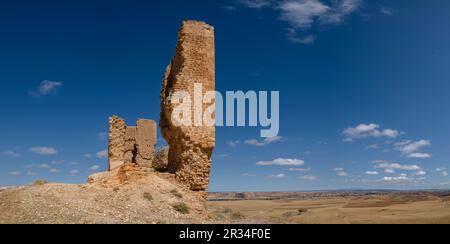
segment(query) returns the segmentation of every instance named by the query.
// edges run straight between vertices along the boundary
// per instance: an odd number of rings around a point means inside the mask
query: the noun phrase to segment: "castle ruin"
[[[164,171],[175,174],[175,179],[194,191],[206,191],[208,187],[211,165],[211,158],[215,144],[215,126],[176,126],[172,120],[172,114],[176,105],[172,103],[172,96],[179,91],[188,92],[191,97],[198,96],[204,96],[204,94],[215,90],[215,61],[214,28],[204,22],[192,21],[184,21],[181,28],[175,54],[166,70],[162,84],[161,95],[161,112],[159,125],[163,136],[170,147],[157,153],[155,149],[156,141],[156,122],[149,120],[138,120],[137,126],[127,126],[124,120],[116,116],[110,118],[109,124],[110,128],[109,149],[109,167],[110,171],[118,168],[124,164],[130,163],[145,167],[151,167],[158,171]],[[192,111],[199,105],[203,110],[215,102],[213,98],[210,104],[192,104]],[[195,94],[194,89],[194,84],[201,84],[203,88],[202,94]]]
[[[139,119],[136,126],[127,126],[124,120],[116,116],[112,116],[109,121],[109,146],[108,150],[109,160],[109,170],[111,171],[127,163],[132,163],[144,167],[150,168],[152,164],[155,152],[157,128],[156,122],[151,120]]]

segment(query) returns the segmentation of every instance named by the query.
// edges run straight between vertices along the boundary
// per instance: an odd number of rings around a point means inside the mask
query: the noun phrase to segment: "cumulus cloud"
[[[430,154],[426,153],[413,153],[409,155],[406,157],[410,158],[425,159],[433,157]]]
[[[288,178],[288,176],[282,173],[278,174],[272,174],[268,176],[269,178],[282,179]]]
[[[3,156],[13,158],[17,158],[21,157],[21,154],[18,153],[14,151],[10,150],[6,151],[5,151],[0,154]]]
[[[304,44],[310,44],[315,42],[316,36],[309,34],[305,34],[315,25],[335,25],[343,23],[347,17],[359,9],[362,3],[362,0],[337,0],[333,1],[313,0],[285,0],[281,1],[259,0],[239,0],[240,3],[250,8],[259,9],[267,7],[279,12],[279,19],[287,23],[289,26],[287,34],[288,39],[294,42]]]
[[[441,176],[446,177],[449,175],[446,168],[438,168],[435,170],[441,174]]]
[[[311,171],[311,168],[290,168],[289,171],[292,172],[307,172]]]
[[[108,150],[104,149],[106,150],[102,150],[102,151],[96,153],[96,157],[99,159],[107,159],[108,157]]]
[[[56,155],[58,152],[55,148],[51,147],[32,147],[34,148],[30,148],[29,151],[35,154],[46,156]]]
[[[400,174],[399,176],[393,177],[384,177],[383,180],[389,182],[403,182],[412,180],[406,175],[408,174]]]
[[[298,177],[301,179],[299,180],[310,181],[316,181],[317,179],[317,177],[312,175],[304,175],[306,176],[302,176]]]
[[[73,170],[71,170],[70,173],[71,176],[75,176],[78,175],[79,171],[75,169]]]
[[[49,169],[51,167],[49,165],[44,163],[45,164],[41,164],[40,163],[39,168],[45,169]]]
[[[280,142],[285,140],[284,138],[280,136],[276,136],[276,137],[265,138],[265,139],[261,141],[255,140],[257,139],[251,139],[244,142],[249,145],[261,147],[269,145],[275,143]]]
[[[418,176],[422,176],[427,174],[427,172],[422,170],[417,172],[413,175]]]
[[[414,141],[408,140],[403,140],[405,141],[398,142],[394,144],[394,148],[398,151],[402,153],[401,154],[410,158],[430,158],[431,156],[430,154],[424,153],[420,153],[420,152],[422,148],[427,146],[431,146],[431,141],[427,140]]]
[[[61,171],[57,169],[53,168],[48,171],[50,173],[57,174],[55,173],[60,173]]]
[[[261,161],[256,163],[257,165],[264,166],[270,166],[274,165],[279,166],[302,166],[306,163],[302,160],[296,159],[289,159],[280,158],[270,161]]]
[[[104,141],[108,138],[108,134],[105,132],[101,132],[97,134],[97,140],[100,141]]]
[[[366,171],[366,174],[369,175],[379,175],[379,172],[377,171]]]
[[[375,166],[374,167],[374,168],[381,169],[385,170],[386,173],[395,173],[396,170],[411,171],[421,171],[422,169],[420,166],[416,165],[404,165],[397,163],[382,163]]]
[[[268,0],[239,0],[238,3],[246,6],[247,7],[251,8],[258,9],[270,6],[272,3],[272,1]]]
[[[379,145],[377,144],[371,144],[373,145],[368,145],[366,148],[366,150],[375,150],[379,148]]]
[[[43,80],[35,91],[29,91],[29,95],[38,97],[40,96],[44,96],[54,94],[56,94],[58,89],[63,86],[62,82],[51,81],[49,80]]]
[[[231,147],[237,147],[240,143],[240,141],[238,140],[228,140],[230,141],[226,141],[226,144]]]
[[[346,177],[350,175],[345,171],[345,169],[343,168],[335,168],[334,171],[336,172],[337,176],[342,177]]]
[[[20,176],[22,173],[18,171],[15,171],[8,173],[12,176]]]
[[[382,7],[380,10],[380,11],[383,15],[387,15],[389,16],[393,14],[392,10],[386,7]]]
[[[361,124],[355,127],[350,127],[344,130],[342,133],[344,137],[344,141],[349,142],[351,142],[357,139],[374,138],[395,138],[399,136],[400,132],[396,130],[390,129],[388,129],[380,130],[380,125],[372,123],[373,124]]]
[[[90,167],[89,170],[94,171],[98,170],[100,167],[99,165],[94,165]]]

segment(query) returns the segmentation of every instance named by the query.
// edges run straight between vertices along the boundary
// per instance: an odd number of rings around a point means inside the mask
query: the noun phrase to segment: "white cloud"
[[[433,157],[430,154],[426,153],[413,153],[409,155],[406,157],[410,158],[425,159]]]
[[[245,141],[246,144],[261,147],[266,146],[271,144],[279,142],[284,141],[284,138],[280,136],[276,136],[276,137],[265,138],[263,141],[259,141],[255,139],[252,139]]]
[[[283,179],[288,178],[288,176],[284,174],[280,173],[282,174],[274,174],[267,176],[270,178]]]
[[[379,175],[379,172],[375,171],[366,171],[366,174],[369,175]]]
[[[71,176],[76,176],[79,172],[79,171],[75,169],[76,170],[71,170],[70,173]]]
[[[281,1],[261,0],[239,0],[240,3],[250,8],[259,9],[266,7],[269,7],[279,12],[279,19],[287,23],[290,27],[287,34],[288,39],[296,43],[307,44],[313,43],[316,39],[315,35],[304,34],[315,25],[320,25],[339,24],[344,22],[345,18],[357,10],[361,6],[362,0],[337,0],[333,1],[313,0],[285,0]],[[303,37],[299,35],[300,31],[302,33]]]
[[[376,124],[361,124],[355,127],[350,127],[344,130],[342,133],[344,137],[344,141],[349,142],[351,142],[357,139],[374,138],[395,138],[399,136],[400,132],[396,130],[390,129],[388,129],[380,130],[380,125]]]
[[[334,171],[337,172],[337,176],[342,177],[346,177],[350,175],[345,171],[345,169],[343,168],[335,168]]]
[[[311,168],[290,168],[289,171],[292,172],[307,172],[311,171]]]
[[[326,16],[330,11],[331,7],[324,4],[318,0],[288,0],[280,2],[278,7],[281,11],[281,20],[288,22],[293,28],[298,29],[303,29],[303,30],[311,28],[313,23],[322,16]]]
[[[60,173],[61,171],[57,169],[53,168],[48,171],[50,173],[57,174],[55,173]]]
[[[37,174],[37,173],[32,171],[28,171],[26,174],[29,176],[36,176]]]
[[[96,157],[99,159],[107,159],[108,157],[108,150],[104,149],[106,150],[102,150],[102,151],[96,153]]]
[[[20,176],[22,173],[18,171],[14,171],[9,173],[11,174],[9,175],[14,176]]]
[[[373,167],[379,169],[384,169],[386,173],[395,173],[396,170],[411,171],[421,171],[422,169],[420,166],[416,165],[403,165],[396,163],[382,163]]]
[[[32,149],[31,147],[29,151],[35,154],[47,156],[55,155],[59,152],[54,148],[50,147],[33,147]]]
[[[97,134],[97,140],[100,141],[104,141],[108,138],[108,134],[105,132],[101,132]]]
[[[90,167],[89,170],[94,171],[98,170],[100,167],[99,165],[94,165]]]
[[[427,158],[431,157],[431,155],[424,153],[419,153],[419,151],[424,147],[432,145],[430,144],[432,143],[428,140],[424,140],[416,141],[405,140],[405,141],[395,143],[394,146],[395,150],[399,151],[404,155],[411,158]]]
[[[248,173],[244,173],[240,176],[247,177],[256,177],[257,175],[256,174]]]
[[[3,156],[13,158],[17,158],[21,157],[21,154],[18,153],[14,151],[10,150],[6,151],[5,151],[0,154]]]
[[[213,157],[218,158],[228,158],[231,156],[228,154],[214,154]]]
[[[62,87],[62,83],[60,82],[45,80],[41,82],[38,88],[34,91],[30,91],[29,94],[29,95],[34,96],[44,96],[54,94],[56,94],[58,89],[61,87]]]
[[[373,145],[368,145],[366,148],[366,150],[375,150],[379,148],[379,145],[377,144],[371,144]]]
[[[341,172],[337,172],[337,175],[340,177],[346,177],[350,175],[348,173],[344,171],[339,171]]]
[[[238,3],[239,3],[246,6],[250,8],[260,9],[261,8],[270,6],[273,3],[269,0],[239,0]]]
[[[230,141],[226,141],[226,144],[231,147],[237,147],[240,143],[240,141],[238,140],[234,141],[232,140],[228,140]]]
[[[388,8],[384,7],[383,6],[380,10],[381,13],[385,15],[388,15],[389,16],[393,14],[392,10]]]
[[[62,160],[53,160],[49,163],[54,164],[62,164],[66,161]]]
[[[446,168],[437,168],[436,171],[440,173],[443,177],[447,177],[449,175]]]
[[[418,176],[422,176],[427,174],[427,172],[422,170],[417,172],[413,175]]]
[[[272,161],[261,161],[257,163],[257,165],[264,166],[269,166],[273,165],[282,166],[302,166],[306,163],[302,160],[296,159],[289,159],[279,158]]]
[[[297,30],[293,28],[289,28],[287,34],[287,38],[292,42],[302,44],[312,44],[316,41],[317,37],[313,35],[309,35],[302,37],[298,35],[298,31]]]
[[[406,175],[408,174],[400,174],[399,176],[395,177],[384,177],[383,180],[389,182],[404,182],[412,180]]]
[[[45,169],[49,169],[51,167],[49,165],[44,163],[45,164],[41,164],[40,163],[39,168]]]
[[[88,159],[92,158],[92,155],[90,154],[85,154],[84,157]]]
[[[302,180],[307,181],[316,181],[317,179],[317,177],[312,175],[307,175],[305,176],[298,177]]]

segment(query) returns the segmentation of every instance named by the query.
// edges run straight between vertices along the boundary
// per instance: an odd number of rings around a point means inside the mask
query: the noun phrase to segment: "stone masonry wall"
[[[215,58],[214,35],[214,28],[202,22],[192,21],[184,21],[179,34],[179,39],[175,55],[167,69],[164,78],[161,93],[161,109],[160,128],[164,137],[170,146],[169,153],[169,171],[175,172],[177,180],[189,186],[191,190],[198,191],[204,191],[208,188],[211,164],[211,158],[215,144],[215,126],[176,126],[172,123],[171,118],[174,106],[171,102],[171,95],[178,91],[187,91],[193,99],[194,93],[194,83],[201,83],[203,87],[203,95],[208,91],[215,91]],[[211,105],[206,104],[202,104],[204,110]]]
[[[112,116],[109,123],[110,128],[109,137],[109,145],[108,149],[109,153],[109,170],[111,171],[126,163],[134,163],[146,167],[151,167],[151,166],[155,153],[157,126],[155,121],[139,119],[136,126],[127,126],[124,120],[116,116]]]

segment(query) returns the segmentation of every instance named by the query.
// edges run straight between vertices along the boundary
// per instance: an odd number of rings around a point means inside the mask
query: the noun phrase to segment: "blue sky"
[[[450,31],[446,25],[450,20],[450,1],[430,1],[305,0],[268,1],[264,0],[218,1],[174,1],[72,1],[17,1],[3,4],[0,10],[0,102],[1,106],[0,149],[0,185],[21,185],[40,179],[70,183],[84,183],[90,173],[106,170],[107,164],[104,155],[108,117],[116,113],[132,124],[138,118],[159,118],[159,92],[164,71],[173,54],[180,22],[185,19],[204,20],[216,28],[217,89],[222,92],[230,90],[280,91],[280,137],[267,141],[259,137],[259,128],[218,128],[210,191],[274,191],[361,188],[408,189],[448,188],[450,181],[447,171],[450,167],[450,116],[448,112],[450,84]]]

